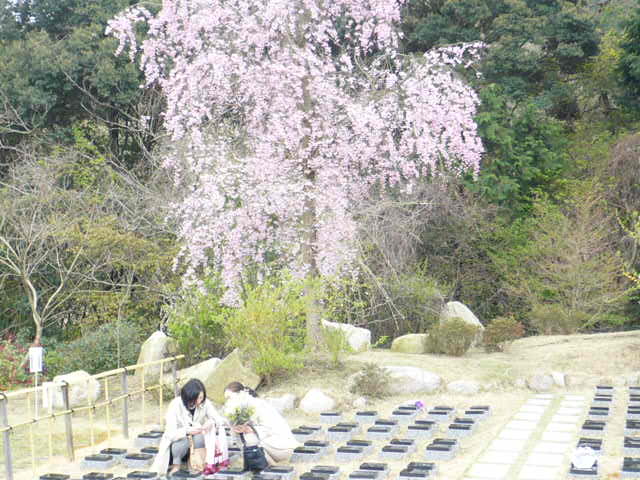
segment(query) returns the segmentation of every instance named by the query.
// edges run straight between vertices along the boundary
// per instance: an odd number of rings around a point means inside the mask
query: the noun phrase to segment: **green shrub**
[[[67,343],[61,344],[54,350],[45,354],[45,361],[51,376],[62,374],[77,370],[83,370],[93,374],[129,365],[136,363],[140,347],[144,339],[144,335],[140,327],[134,324],[120,323],[106,323],[94,330],[85,332],[81,338]]]
[[[373,398],[382,398],[389,395],[389,389],[391,381],[390,374],[383,368],[373,363],[365,363],[360,371],[354,377],[353,384],[349,390],[355,394]]]
[[[538,304],[533,307],[530,313],[529,322],[531,326],[535,329],[537,333],[545,335],[562,334],[573,334],[578,332],[583,325],[589,324],[590,317],[587,313],[569,308],[565,308],[562,304]]]
[[[28,350],[15,341],[15,337],[10,336],[0,341],[0,391],[7,390],[25,385],[29,383],[30,377],[28,372],[25,368],[21,368],[20,365],[24,359]]]
[[[483,333],[483,341],[486,352],[503,352],[515,340],[524,336],[524,326],[512,316],[498,317],[493,319],[485,329]]]
[[[333,368],[337,368],[341,366],[342,362],[342,356],[346,353],[353,352],[348,340],[347,336],[343,330],[336,328],[331,328],[323,325],[322,328],[324,343],[330,356],[330,363]]]
[[[185,355],[186,364],[191,365],[208,359],[212,357],[223,357],[227,352],[227,342],[224,336],[224,320],[233,310],[221,304],[220,300],[223,292],[218,277],[206,278],[203,289],[194,288],[186,293],[181,301],[168,311],[169,320],[168,324],[170,335],[176,339],[179,352]]]
[[[261,285],[247,287],[244,305],[224,317],[224,332],[231,347],[240,349],[251,361],[255,372],[263,378],[268,385],[275,376],[287,374],[303,367],[302,354],[305,345],[306,327],[305,322],[309,304],[313,299],[313,294],[304,282],[286,277],[271,278]]]
[[[452,318],[443,323],[435,325],[429,330],[426,345],[427,351],[433,353],[444,354],[454,356],[461,356],[465,354],[472,344],[478,332],[478,328],[465,322],[460,318]]]

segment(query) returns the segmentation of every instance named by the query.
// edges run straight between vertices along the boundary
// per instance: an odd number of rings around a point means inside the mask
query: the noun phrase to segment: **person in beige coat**
[[[293,435],[287,422],[279,412],[268,402],[258,397],[255,391],[238,382],[231,382],[225,389],[224,394],[227,401],[224,406],[240,403],[245,404],[255,410],[250,423],[255,431],[248,424],[242,425],[234,425],[232,428],[235,434],[243,434],[247,445],[260,443],[264,449],[266,458],[270,465],[288,461],[294,450],[299,444]]]
[[[216,410],[206,396],[206,390],[202,382],[197,379],[190,379],[182,388],[179,396],[172,400],[167,408],[164,433],[160,442],[157,455],[151,469],[161,475],[165,475],[170,466],[169,474],[173,473],[178,470],[189,452],[189,442],[188,435],[192,435],[195,448],[206,448],[206,465],[205,472],[212,473],[229,464],[225,430],[224,426],[227,422]]]

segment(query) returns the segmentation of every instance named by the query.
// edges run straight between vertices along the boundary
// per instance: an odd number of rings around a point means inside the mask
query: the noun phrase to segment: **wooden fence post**
[[[67,450],[67,456],[70,462],[75,461],[74,447],[73,436],[72,421],[70,409],[69,392],[69,383],[62,381],[61,388],[63,400],[63,407],[67,413],[65,415],[65,427]]]

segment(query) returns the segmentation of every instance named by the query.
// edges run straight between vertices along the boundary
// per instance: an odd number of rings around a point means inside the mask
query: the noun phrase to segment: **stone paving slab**
[[[562,450],[565,450],[572,444],[568,442],[564,443],[542,441],[537,443],[534,447],[532,451],[534,453],[556,453]]]
[[[581,400],[581,401],[585,400],[585,397],[582,395],[565,395],[563,398],[566,400]]]
[[[543,393],[534,395],[534,398],[549,399],[555,398],[553,394],[541,394]]]
[[[510,465],[501,464],[483,463],[477,463],[473,465],[469,471],[469,475],[480,478],[485,479],[505,479],[511,467]]]
[[[524,448],[526,441],[524,440],[495,439],[494,441],[489,444],[489,450],[503,451],[510,452],[520,452]]]
[[[538,466],[557,467],[561,466],[564,460],[564,455],[560,454],[548,453],[533,453],[529,455],[526,461],[526,465]]]
[[[568,423],[549,423],[546,428],[546,431],[551,432],[575,432],[578,428],[578,424]]]
[[[569,407],[560,407],[556,413],[558,415],[565,415],[569,416],[580,415],[582,414],[584,410],[583,408]]]
[[[529,438],[532,432],[531,430],[503,429],[499,434],[497,438],[499,439],[518,440],[525,440]]]
[[[572,441],[575,437],[573,433],[563,432],[544,432],[541,439],[544,441],[566,443]]]
[[[543,414],[541,413],[519,412],[514,415],[513,419],[516,420],[533,421],[537,422],[542,418]]]
[[[534,430],[538,426],[538,422],[532,421],[513,420],[505,425],[504,429],[527,430]]]
[[[525,465],[521,471],[518,477],[519,480],[556,480],[559,469],[555,467],[547,467],[533,466]]]
[[[574,415],[554,415],[551,419],[551,423],[565,423],[576,424],[580,421],[581,417],[582,416]]]
[[[520,451],[506,451],[490,450],[483,454],[479,460],[480,462],[485,463],[510,464],[514,464],[518,458]]]
[[[530,399],[523,405],[526,405],[547,406],[551,404],[551,400],[539,399]]]
[[[543,413],[546,409],[544,406],[534,405],[524,405],[520,408],[519,412],[539,413]]]

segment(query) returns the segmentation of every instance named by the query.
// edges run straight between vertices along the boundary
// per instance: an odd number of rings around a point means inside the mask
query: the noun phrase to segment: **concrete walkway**
[[[518,410],[472,466],[470,467],[464,480],[553,480],[567,478],[571,457],[580,436],[579,431],[590,401],[582,395],[563,395],[541,394],[532,397]]]

